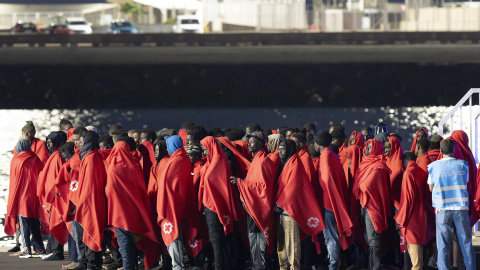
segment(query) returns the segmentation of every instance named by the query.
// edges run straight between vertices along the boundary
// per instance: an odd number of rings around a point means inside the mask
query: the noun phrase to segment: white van
[[[85,18],[79,18],[81,17],[77,18],[67,18],[66,23],[67,27],[75,34],[91,34],[92,32],[91,23],[87,22]]]
[[[178,15],[176,18],[175,23],[173,27],[173,31],[176,33],[204,33],[204,30],[203,23],[199,17],[195,15]]]

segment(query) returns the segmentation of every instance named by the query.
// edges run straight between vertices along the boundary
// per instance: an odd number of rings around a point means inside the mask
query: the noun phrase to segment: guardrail
[[[432,42],[439,43],[457,43],[461,42],[474,43],[480,43],[480,32],[363,32],[311,33],[300,32],[298,33],[228,33],[188,34],[175,34],[171,33],[153,34],[122,35],[102,34],[80,35],[8,35],[0,36],[0,47],[7,46],[13,46],[19,44],[26,44],[32,47],[38,46],[42,47],[48,44],[59,44],[63,46],[76,46],[83,44],[94,46],[107,46],[114,44],[128,46],[140,46],[148,44],[158,46],[172,46],[180,44],[194,46],[217,45],[222,46],[253,45],[297,45],[320,44],[394,44],[398,43],[419,44]]]

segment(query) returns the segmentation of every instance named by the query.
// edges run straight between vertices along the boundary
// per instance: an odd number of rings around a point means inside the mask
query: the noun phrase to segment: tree
[[[127,1],[120,4],[121,8],[122,9],[120,9],[122,13],[128,14],[129,20],[133,20],[133,16],[136,15],[138,15],[142,13],[142,8],[140,4],[129,1]]]

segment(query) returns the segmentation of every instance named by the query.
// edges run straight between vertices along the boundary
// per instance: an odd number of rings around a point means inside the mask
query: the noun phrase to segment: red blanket
[[[391,146],[390,156],[386,156],[386,166],[390,169],[392,173],[390,175],[391,200],[397,210],[400,204],[401,190],[402,184],[403,170],[404,172],[403,163],[403,150],[401,146],[400,140],[396,137],[390,136],[389,139]]]
[[[39,158],[42,163],[44,166],[50,156],[46,147],[46,142],[37,138],[34,138],[31,143],[31,145],[30,150]],[[15,146],[14,151],[14,156],[17,155],[16,148]]]
[[[86,245],[91,249],[95,251],[101,251],[102,247],[101,244],[103,240],[103,233],[107,226],[107,214],[105,188],[106,180],[106,173],[102,158],[97,150],[92,150],[85,155],[81,161],[78,183],[77,184],[78,200],[76,204],[76,211],[75,220],[84,228],[83,240]]]
[[[427,182],[428,174],[413,161],[411,161],[408,165],[403,175],[401,199],[397,214],[394,217],[398,224],[405,241],[409,244],[418,244],[423,245],[428,243],[431,239],[426,239],[427,229],[427,210],[425,206],[425,190],[427,187]]]
[[[233,220],[239,220],[243,218],[244,214],[238,197],[234,196],[234,187],[230,182],[231,171],[229,163],[218,142],[213,137],[209,136],[201,140],[201,143],[207,150],[209,154],[207,161],[201,171],[201,182],[198,196],[199,202],[199,211],[203,205],[216,213],[217,213],[220,221],[224,227],[225,236],[233,230]]]
[[[385,165],[384,148],[383,143],[378,140],[370,139],[367,143],[366,148],[370,144],[372,144],[371,150],[369,156],[364,156],[362,162],[355,175],[355,184],[359,185],[354,187],[353,193],[354,191],[362,206],[366,208],[372,221],[375,231],[381,234],[388,226],[387,217],[392,215],[390,197],[390,178],[391,170]]]
[[[423,128],[421,128],[416,132],[411,148],[410,152],[415,153],[415,151],[417,140],[418,133],[423,130],[425,133],[427,139],[429,138],[427,130]]]
[[[338,156],[329,149],[331,148],[326,148],[321,154],[320,159],[319,178],[311,181],[319,181],[321,189],[321,199],[319,202],[323,207],[331,211],[333,211],[337,225],[340,244],[345,251],[353,241],[353,237],[352,230],[353,224],[350,218],[348,209],[350,199],[344,172]]]
[[[168,247],[179,235],[181,225],[186,242],[194,239],[197,234],[197,230],[196,201],[194,195],[194,189],[191,172],[192,168],[191,162],[186,153],[184,148],[180,148],[171,155],[157,179],[158,189],[156,210],[158,215],[157,222],[161,229],[164,242]]]
[[[116,143],[111,153],[110,163],[107,172],[107,180],[105,189],[108,205],[108,225],[116,228],[120,228],[144,237],[137,244],[145,250],[145,264],[146,268],[158,260],[158,248],[155,247],[162,241],[154,228],[154,221],[151,215],[150,204],[147,195],[147,190],[144,184],[143,173],[130,153],[130,146],[125,142],[121,141]],[[154,248],[146,248],[154,246]]]
[[[38,196],[36,195],[38,177],[43,167],[42,163],[38,158],[31,150],[27,150],[15,155],[12,159],[10,169],[10,176],[9,193],[7,205],[7,210],[4,230],[7,235],[14,235],[16,231],[16,226],[18,223],[18,215],[29,218],[37,218],[45,220]],[[43,221],[42,226],[46,225]]]
[[[286,163],[280,175],[275,188],[275,198],[276,204],[288,213],[288,214],[306,234],[312,236],[312,240],[316,240],[318,234],[322,232],[325,228],[322,212],[317,200],[315,193],[309,180],[302,163],[296,152]],[[317,249],[319,246],[317,243]]]
[[[256,154],[250,166],[245,180],[238,179],[238,186],[242,200],[246,209],[249,214],[266,237],[268,246],[273,244],[274,236],[274,229],[273,224],[274,220],[273,213],[273,197],[274,179],[275,175],[273,173],[274,164],[267,156],[267,150],[259,150]]]
[[[144,176],[145,184],[148,188],[148,183],[150,175],[150,170],[154,163],[156,165],[156,161],[154,151],[154,145],[149,141],[143,141],[139,147],[139,151],[141,152],[142,156],[141,162],[140,162],[143,170]]]
[[[308,177],[309,177],[309,181],[313,181],[312,180],[315,170],[314,165],[311,157],[308,152],[308,146],[305,146],[303,149],[298,152],[298,155],[304,167]]]

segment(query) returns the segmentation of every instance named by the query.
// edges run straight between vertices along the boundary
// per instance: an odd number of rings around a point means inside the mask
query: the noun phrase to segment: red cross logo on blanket
[[[230,217],[227,215],[223,215],[223,216],[225,220],[225,225],[229,225],[230,223]]]
[[[163,230],[166,234],[170,234],[171,233],[173,229],[173,225],[169,222],[165,223],[163,226]]]
[[[78,188],[78,182],[79,181],[75,180],[71,182],[70,186],[70,190],[73,192],[75,192]]]
[[[312,228],[314,228],[318,226],[319,224],[319,219],[316,217],[310,217],[308,220],[308,221],[307,225]]]

